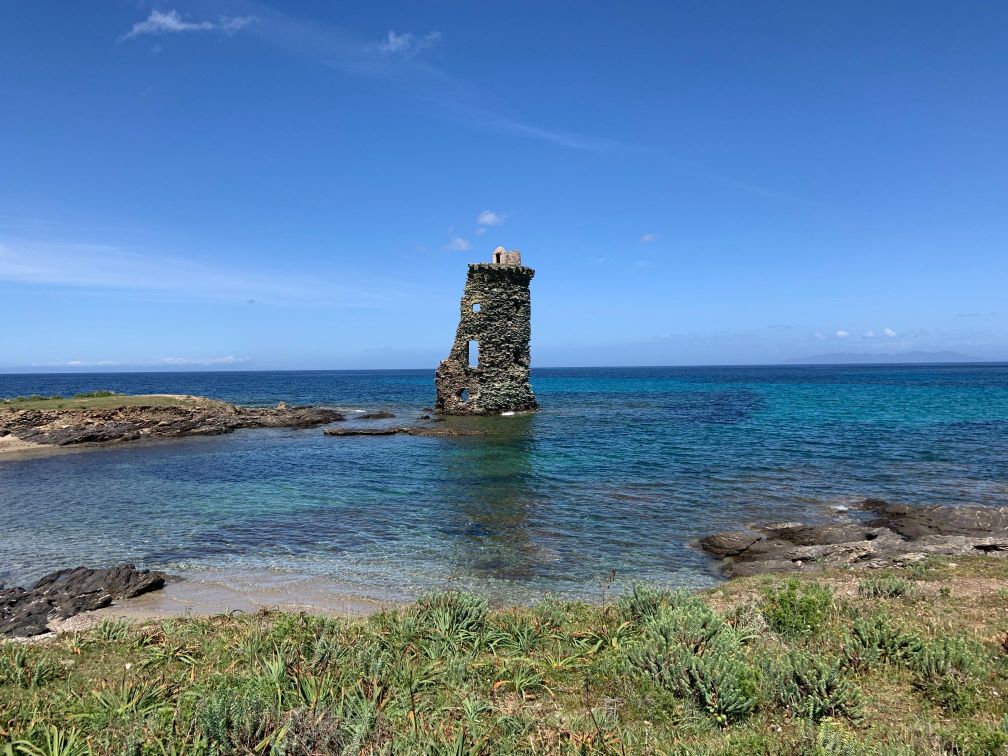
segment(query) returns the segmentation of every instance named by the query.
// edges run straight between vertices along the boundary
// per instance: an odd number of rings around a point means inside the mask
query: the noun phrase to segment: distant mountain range
[[[847,352],[818,354],[787,360],[787,364],[881,364],[904,363],[938,363],[961,362],[984,362],[979,358],[952,351],[939,351],[933,352],[915,351],[896,353],[851,353]]]

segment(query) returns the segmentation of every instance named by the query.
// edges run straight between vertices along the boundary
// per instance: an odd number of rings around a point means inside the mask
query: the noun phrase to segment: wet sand
[[[264,609],[348,617],[364,617],[400,605],[392,601],[378,601],[353,596],[345,584],[320,578],[283,575],[264,570],[257,572],[224,575],[217,573],[190,573],[186,578],[171,581],[163,589],[95,611],[83,613],[51,625],[56,632],[67,632],[86,629],[108,618],[123,618],[136,621],[157,620],[187,616],[208,616],[233,612],[255,613]]]

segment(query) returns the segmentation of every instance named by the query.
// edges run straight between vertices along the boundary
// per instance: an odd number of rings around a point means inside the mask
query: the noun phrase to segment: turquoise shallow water
[[[404,600],[436,586],[467,588],[503,601],[529,601],[547,593],[595,599],[600,581],[613,569],[620,585],[639,579],[695,586],[716,581],[710,561],[688,544],[698,536],[754,520],[818,518],[866,495],[913,503],[1007,505],[1008,492],[1008,365],[958,366],[563,369],[533,371],[533,386],[544,410],[534,416],[475,420],[490,436],[448,439],[399,436],[326,438],[319,429],[244,431],[228,436],[170,441],[0,462],[0,583],[24,583],[57,566],[132,561],[185,574],[217,570],[253,573],[262,570],[338,581],[357,595]],[[409,420],[433,400],[433,371],[170,373],[86,375],[0,375],[0,396],[97,390],[202,394],[241,403],[325,403],[353,411],[384,407]]]

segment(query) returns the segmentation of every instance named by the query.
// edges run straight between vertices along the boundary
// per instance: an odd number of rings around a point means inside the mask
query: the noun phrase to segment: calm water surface
[[[0,583],[28,582],[56,566],[132,561],[182,574],[274,572],[339,581],[357,595],[405,600],[431,588],[462,587],[505,601],[528,601],[547,593],[593,598],[603,577],[615,568],[619,584],[639,579],[695,586],[715,581],[709,560],[688,545],[697,536],[760,519],[813,519],[867,495],[908,502],[1008,504],[1008,365],[952,366],[582,369],[534,370],[533,385],[544,410],[534,416],[470,420],[490,435],[465,438],[325,437],[320,430],[253,430],[215,438],[186,439],[0,462]],[[262,372],[53,375],[0,375],[0,396],[97,390],[201,394],[240,403],[320,403],[353,410],[384,408],[397,413],[396,424],[417,416],[433,399],[433,371]]]

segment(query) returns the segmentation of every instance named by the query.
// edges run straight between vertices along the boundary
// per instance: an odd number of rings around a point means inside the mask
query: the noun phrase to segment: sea
[[[715,563],[695,547],[697,537],[758,521],[817,521],[842,515],[866,496],[913,504],[1008,506],[1008,365],[928,365],[535,369],[531,381],[542,408],[537,414],[454,421],[486,435],[457,437],[374,436],[326,437],[321,429],[245,430],[224,436],[146,442],[39,456],[0,458],[0,584],[27,584],[56,567],[130,562],[187,577],[270,575],[299,586],[322,580],[351,596],[401,602],[431,590],[454,589],[477,592],[501,604],[534,602],[548,596],[595,601],[639,581],[686,587],[710,586],[719,580]],[[0,396],[96,391],[195,394],[250,405],[317,404],[341,408],[352,425],[409,424],[427,413],[434,399],[433,370],[395,371],[195,372],[0,375]],[[395,420],[367,421],[355,417],[369,410],[391,410]]]

